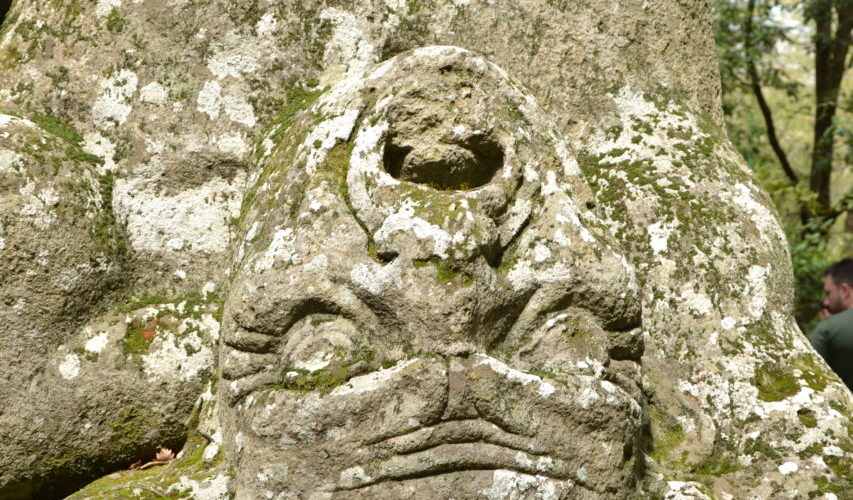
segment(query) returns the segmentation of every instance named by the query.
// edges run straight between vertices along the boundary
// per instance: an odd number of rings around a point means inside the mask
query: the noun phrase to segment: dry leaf
[[[172,450],[167,448],[161,448],[155,456],[155,460],[164,462],[174,459],[174,454]]]

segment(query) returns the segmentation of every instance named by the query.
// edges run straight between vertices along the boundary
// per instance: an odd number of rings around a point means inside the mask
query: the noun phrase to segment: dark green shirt
[[[833,315],[821,321],[816,328],[810,339],[811,343],[817,352],[826,360],[829,365],[853,392],[853,309],[848,309],[842,312]]]

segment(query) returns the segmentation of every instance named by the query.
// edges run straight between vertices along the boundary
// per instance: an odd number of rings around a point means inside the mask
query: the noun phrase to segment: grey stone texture
[[[130,0],[17,1],[0,30],[0,397],[0,499],[58,498],[100,477],[71,498],[230,498],[441,498],[843,498],[851,483],[851,395],[810,347],[791,318],[792,282],[789,254],[771,203],[723,133],[709,5],[703,1],[390,0],[366,2]],[[117,472],[162,446],[181,447],[177,460],[159,469]]]

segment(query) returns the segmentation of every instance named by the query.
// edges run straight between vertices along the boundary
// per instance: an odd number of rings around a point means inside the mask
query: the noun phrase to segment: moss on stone
[[[761,400],[769,402],[781,401],[798,393],[801,387],[798,382],[797,378],[788,370],[773,363],[768,363],[756,368],[753,383],[759,392],[758,396]]]
[[[208,443],[206,438],[194,432],[186,441],[178,458],[167,464],[144,469],[118,471],[103,477],[91,483],[81,490],[70,496],[68,500],[91,499],[118,499],[129,498],[147,500],[159,500],[167,498],[188,498],[188,493],[173,486],[180,483],[181,477],[199,480],[216,475],[222,464],[222,454],[209,463],[205,463],[203,458],[204,450]],[[144,461],[154,457],[144,457]]]
[[[272,134],[271,139],[275,144],[279,144],[285,133],[292,124],[297,113],[310,107],[323,93],[326,89],[314,90],[307,90],[297,85],[293,85],[290,89],[287,94],[285,102],[278,110],[269,129],[276,129]]]
[[[437,280],[442,284],[448,284],[457,282],[463,286],[469,286],[473,284],[473,277],[467,273],[458,271],[450,266],[442,259],[436,256],[433,256],[428,259],[415,259],[412,265],[416,268],[422,268],[427,266],[431,266],[435,267]]]
[[[650,418],[653,448],[649,454],[650,457],[659,462],[664,461],[677,461],[678,457],[672,457],[672,451],[685,440],[685,434],[682,425],[674,417],[655,405],[651,405],[649,414]]]
[[[139,318],[135,318],[127,326],[125,335],[121,342],[123,353],[128,356],[135,356],[147,354],[152,341],[146,338],[142,333],[148,321]]]
[[[285,367],[282,371],[282,381],[280,384],[280,388],[293,391],[302,392],[309,392],[318,390],[326,394],[336,387],[346,382],[350,377],[350,370],[348,366],[339,366],[335,367],[314,371],[310,371],[303,369]]]

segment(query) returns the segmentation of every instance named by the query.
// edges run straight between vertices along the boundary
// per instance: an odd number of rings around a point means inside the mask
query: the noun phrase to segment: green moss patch
[[[649,454],[650,457],[659,462],[666,460],[671,461],[676,457],[671,456],[674,449],[684,441],[685,435],[684,430],[680,422],[671,415],[655,405],[651,405],[650,408],[651,429],[653,448]]]
[[[451,267],[442,259],[436,256],[426,259],[415,259],[412,265],[416,268],[422,268],[427,266],[431,266],[435,267],[437,280],[442,284],[448,284],[456,282],[464,286],[471,286],[473,283],[473,278],[467,273],[458,271]]]
[[[803,425],[808,428],[813,428],[817,426],[817,420],[814,412],[809,409],[803,408],[797,411],[798,418]]]
[[[182,449],[180,457],[166,464],[140,470],[123,470],[110,474],[91,483],[81,490],[68,497],[69,500],[92,499],[120,499],[127,498],[147,500],[155,500],[178,498],[189,498],[189,493],[176,488],[170,488],[180,481],[181,476],[199,481],[216,475],[223,465],[221,455],[211,463],[204,463],[203,458],[204,450],[208,443],[206,439],[198,433],[194,433],[187,440]],[[152,455],[142,460],[153,459]]]
[[[783,400],[796,394],[800,391],[800,386],[796,377],[789,371],[775,364],[766,364],[756,368],[753,383],[759,392],[759,399],[768,402],[774,402]]]

